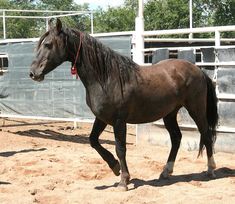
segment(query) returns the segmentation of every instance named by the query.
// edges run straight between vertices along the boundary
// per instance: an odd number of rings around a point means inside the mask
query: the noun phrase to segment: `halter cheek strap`
[[[76,75],[76,79],[78,79],[78,76],[76,64],[80,53],[82,41],[82,37],[83,37],[82,33],[80,31],[80,40],[79,45],[75,59],[73,66],[71,68],[71,73],[72,75]]]

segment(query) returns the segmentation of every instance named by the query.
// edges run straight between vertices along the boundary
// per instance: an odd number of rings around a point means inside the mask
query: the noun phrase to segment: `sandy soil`
[[[120,192],[116,187],[120,178],[113,175],[108,166],[90,146],[88,136],[92,126],[88,124],[80,124],[79,129],[72,130],[73,124],[65,122],[51,122],[28,120],[18,120],[8,119],[0,131],[0,204],[18,204],[39,203],[48,204],[53,203],[57,204],[72,203],[86,204],[90,203],[101,204],[112,204],[131,203],[136,204],[143,203],[147,204],[160,203],[188,203],[192,204],[217,203],[235,203],[235,154],[216,152],[215,157],[217,162],[216,179],[210,180],[205,176],[206,164],[206,155],[202,158],[197,159],[197,151],[188,152],[180,149],[176,162],[173,176],[167,180],[160,180],[158,179],[166,160],[168,156],[169,148],[150,145],[135,145],[135,139],[134,128],[129,126],[127,140],[127,160],[131,176],[131,181],[129,185],[129,191],[125,192]],[[105,132],[101,135],[101,143],[114,154],[114,139],[111,127],[107,127]]]

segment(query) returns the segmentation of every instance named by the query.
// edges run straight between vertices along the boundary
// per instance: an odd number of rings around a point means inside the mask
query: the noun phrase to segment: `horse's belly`
[[[146,123],[155,121],[160,119],[164,117],[175,109],[177,105],[173,103],[167,104],[162,103],[160,106],[157,102],[156,104],[147,104],[144,106],[137,108],[139,107],[137,107],[130,112],[129,112],[127,120],[127,123],[135,124],[142,123]]]
[[[129,113],[127,119],[127,123],[146,123],[155,121],[160,119],[164,117],[177,108],[182,106],[184,102],[184,97],[182,91],[185,87],[174,87],[172,84],[156,82],[152,80],[146,82],[142,82],[137,88],[130,98],[129,103]]]
[[[155,115],[151,117],[132,118],[129,118],[127,121],[127,123],[131,124],[135,124],[148,123],[156,121],[162,118],[163,117],[156,117],[156,115]]]

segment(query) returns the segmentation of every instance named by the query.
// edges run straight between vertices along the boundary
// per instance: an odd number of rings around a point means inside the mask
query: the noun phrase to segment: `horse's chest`
[[[115,105],[112,99],[111,99],[106,95],[102,92],[94,91],[88,91],[86,94],[86,98],[87,104],[96,117],[97,117],[104,120],[105,121],[110,121],[114,114],[114,109]]]

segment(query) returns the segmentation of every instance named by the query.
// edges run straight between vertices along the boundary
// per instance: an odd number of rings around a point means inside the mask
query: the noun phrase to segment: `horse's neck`
[[[71,63],[72,69],[74,66],[77,70],[77,75],[78,73],[79,77],[83,83],[86,88],[88,87],[89,83],[91,77],[88,70],[86,70],[86,66],[84,62],[81,60],[85,57],[81,56],[83,55],[83,47],[82,42],[80,46],[81,35],[83,39],[85,36],[85,34],[80,34],[80,32],[78,31],[73,30],[69,30],[70,38],[69,36],[68,49],[68,61],[72,62]],[[80,37],[78,40],[78,36],[80,35]]]
[[[88,35],[84,35],[81,50],[80,57],[78,65],[78,73],[83,83],[86,88],[90,87],[94,87],[97,85],[106,91],[108,91],[104,89],[112,89],[112,87],[119,87],[122,92],[124,87],[125,83],[135,78],[136,70],[138,66],[132,61],[128,58],[122,56],[112,50],[108,48],[92,37]]]
[[[104,64],[105,60],[104,58],[105,58],[102,54],[101,50],[103,49],[102,45],[90,36],[84,33],[80,56],[80,58],[78,62],[78,71],[79,75],[85,86],[86,87],[95,83],[100,83],[100,79],[103,77],[105,68],[106,65]],[[99,55],[99,57],[96,56]]]

